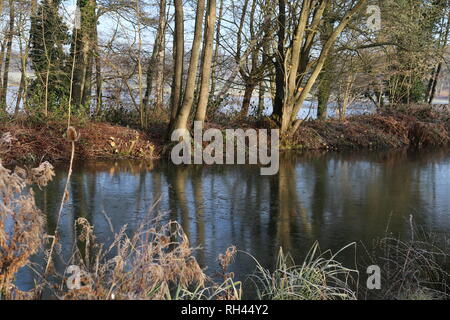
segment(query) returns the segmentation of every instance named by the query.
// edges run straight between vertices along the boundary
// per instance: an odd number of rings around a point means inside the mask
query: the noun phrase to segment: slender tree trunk
[[[256,115],[259,117],[262,116],[263,113],[265,109],[265,91],[266,93],[265,87],[265,83],[263,79],[259,84],[258,101],[258,107]]]
[[[22,97],[23,97],[23,101],[25,106],[26,100],[26,94],[23,93],[26,93],[25,86],[25,77],[21,75],[21,79],[17,96],[16,104],[15,108],[14,115],[17,116],[20,110],[20,106],[22,101]]]
[[[140,125],[142,129],[147,129],[148,120],[147,111],[144,105],[143,100],[143,85],[142,80],[143,76],[142,63],[141,55],[142,57],[142,33],[141,16],[142,14],[140,6],[140,0],[136,0],[136,7],[137,11],[136,15],[137,19],[137,24],[138,46],[137,60],[138,74],[138,83],[139,105],[140,121]],[[131,96],[133,96],[131,89],[130,91]]]
[[[3,88],[3,77],[1,76],[3,72],[4,60],[5,53],[6,47],[6,40],[8,39],[3,39],[0,46],[1,47],[0,50],[0,96],[1,96]]]
[[[437,84],[442,68],[443,63],[441,62],[440,62],[434,72],[430,81],[429,93],[428,100],[429,105],[433,102],[436,91]],[[446,48],[449,36],[450,30],[450,10],[447,16],[447,21],[444,35],[442,39],[442,48]]]
[[[143,100],[143,104],[145,109],[148,110],[150,102],[150,98],[153,90],[154,70],[156,64],[157,46],[155,42],[150,60],[148,63],[146,77],[146,87],[145,94]]]
[[[251,97],[252,99],[253,92],[255,89],[256,85],[252,83],[247,83],[245,88],[244,93],[242,108],[240,114],[240,116],[244,117],[248,116],[251,102]]]
[[[317,119],[324,119],[327,117],[329,100],[331,93],[331,89],[334,65],[333,56],[333,51],[331,48],[328,59],[327,58],[322,71],[319,76],[318,81],[319,81],[318,90],[318,98]],[[331,35],[333,31],[333,22],[329,16],[328,11],[326,11],[324,15],[324,21],[320,38],[324,45]]]
[[[204,15],[205,5],[205,0],[198,0],[197,5],[195,28],[194,34],[194,38],[192,46],[192,50],[188,73],[185,91],[184,94],[183,102],[175,120],[175,124],[173,127],[174,130],[181,129],[187,129],[187,124],[190,112],[193,104],[195,93],[195,87],[197,75],[197,71],[199,63],[200,49],[202,41],[202,24]]]
[[[182,96],[182,85],[184,66],[184,19],[183,4],[182,0],[174,0],[175,10],[175,21],[174,44],[174,63],[175,61],[174,70],[171,94],[171,123],[174,123],[180,107]]]
[[[21,78],[17,95],[16,104],[14,114],[15,117],[19,113],[20,107],[21,101],[22,103],[22,98],[24,90],[26,76],[25,74],[26,70],[25,70],[24,66],[26,66],[26,60],[25,53],[23,50],[22,39],[20,39],[21,37],[21,33],[19,30],[19,48],[21,64]]]
[[[328,105],[331,93],[332,79],[332,75],[333,71],[330,59],[328,59],[324,67],[318,78],[318,82],[319,82],[317,90],[318,105],[317,112],[317,118],[322,120],[327,118],[328,109]]]
[[[426,100],[428,101],[431,95],[432,87],[433,87],[433,83],[434,81],[437,68],[438,67],[433,67],[430,77],[428,81],[427,90],[427,96]]]
[[[31,39],[31,32],[28,37],[28,41],[25,42],[26,46],[24,51],[21,40],[20,38],[19,43],[21,55],[21,77],[18,98],[17,98],[15,114],[17,115],[19,111],[21,102],[23,102],[23,107],[26,112],[27,108],[27,96],[28,88],[27,69],[26,71]],[[31,18],[35,18],[37,13],[37,0],[31,0],[31,9],[30,14]],[[20,37],[24,34],[20,31]]]
[[[246,56],[246,62],[247,68],[243,65],[240,69],[241,76],[245,83],[244,95],[240,115],[242,117],[248,116],[252,95],[257,83],[257,76],[258,68],[257,64],[258,60],[258,50],[251,50],[251,56],[250,61]],[[235,57],[237,64],[242,59],[241,55],[242,47],[242,37],[244,30],[244,25],[248,10],[249,0],[246,0],[243,5],[239,26],[237,42],[236,57]],[[248,13],[250,21],[250,29],[251,41],[254,41],[256,38],[254,27],[254,23],[256,8],[256,2],[257,1],[253,0],[252,3],[250,12]],[[247,65],[251,64],[251,68]]]
[[[101,114],[103,101],[102,100],[102,84],[103,82],[101,66],[101,60],[99,46],[98,34],[97,23],[95,26],[95,35],[94,33],[95,39],[94,38],[95,43],[94,54],[95,58],[96,78],[96,116],[99,116]]]
[[[257,116],[262,116],[265,110],[265,103],[266,91],[272,96],[271,88],[274,82],[274,70],[273,66],[272,59],[273,52],[271,42],[272,44],[273,31],[270,26],[270,22],[272,19],[272,13],[270,9],[271,4],[271,0],[265,0],[264,9],[264,39],[262,48],[261,59],[263,65],[266,69],[266,71],[269,75],[269,85],[267,88],[266,78],[266,74],[263,74],[261,81],[259,83],[259,98],[258,105]],[[272,106],[273,104],[273,98],[272,100]]]
[[[246,81],[246,88],[245,88],[243,104],[240,115],[243,117],[248,117],[253,93],[261,76],[261,72],[258,66],[258,61],[259,57],[258,54],[258,50],[253,50],[251,56],[251,70],[248,71],[248,77],[243,77]],[[255,27],[254,23],[256,14],[257,1],[253,0],[250,15],[250,32],[251,38],[253,41],[256,37],[255,32]]]
[[[432,84],[428,100],[429,105],[430,104],[433,102],[436,92],[437,85],[439,77],[441,72],[442,67],[442,63],[443,62],[439,63],[433,78],[432,83]]]
[[[92,58],[94,45],[96,17],[96,0],[78,0],[77,4],[80,9],[81,15],[81,24],[80,29],[73,33],[77,35],[76,40],[74,36],[72,47],[76,62],[74,66],[72,90],[72,97],[73,105],[80,106],[88,102],[88,96],[91,90],[90,86],[92,82],[89,78],[92,74]]]
[[[318,77],[324,77],[321,79],[319,79],[318,94],[317,96],[318,100],[317,114],[317,118],[322,120],[327,118],[328,106],[330,96],[331,92],[331,83],[330,79],[325,79],[326,75],[322,74]]]
[[[211,73],[213,51],[214,31],[215,24],[216,20],[216,0],[208,0],[208,11],[207,16],[205,22],[205,37],[203,53],[203,58],[201,74],[201,80],[199,98],[195,120],[203,122],[205,121],[209,96]]]
[[[163,109],[164,91],[164,71],[165,49],[165,38],[167,22],[166,21],[166,0],[160,0],[159,23],[157,33],[157,38],[156,45],[157,49],[156,58],[156,63],[155,86],[155,109],[161,110]]]
[[[81,105],[86,106],[90,106],[92,91],[92,80],[94,61],[93,52],[91,49],[88,59],[84,84],[83,93],[81,104]]]
[[[282,117],[283,113],[283,105],[285,97],[285,69],[284,65],[285,59],[285,49],[286,27],[286,0],[279,0],[278,3],[279,11],[277,20],[278,24],[278,47],[276,55],[275,70],[275,81],[276,91],[274,101],[273,112],[272,116],[278,121],[280,121]]]
[[[4,38],[2,38],[0,44],[0,95],[1,97],[3,86],[3,81],[1,76],[3,68],[3,62],[5,50],[6,43],[6,39]],[[3,16],[3,0],[0,0],[0,15]],[[1,104],[0,106],[1,108]]]
[[[0,97],[0,104],[3,108],[5,111],[7,107],[7,94],[9,78],[9,70],[12,52],[12,45],[14,30],[15,19],[14,2],[13,0],[9,0],[9,29],[7,35],[6,53],[4,66],[4,70],[2,86]]]
[[[223,14],[224,4],[224,0],[220,0],[220,5],[218,18],[216,32],[215,42],[215,46],[213,60],[213,70],[211,76],[211,96],[215,95],[217,81],[218,69],[218,62],[219,54],[221,29],[221,25]]]
[[[26,103],[26,90],[27,83],[26,85],[26,82],[27,77],[26,74],[26,68],[28,56],[29,41],[27,44],[26,42],[26,46],[25,51],[22,41],[23,32],[22,34],[23,29],[17,27],[18,31],[19,45],[21,73],[21,78],[18,92],[17,97],[15,110],[14,114],[16,117],[19,112],[21,103],[23,97],[24,107]]]

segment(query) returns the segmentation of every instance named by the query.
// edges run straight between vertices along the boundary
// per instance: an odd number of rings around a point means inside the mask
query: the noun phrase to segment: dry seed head
[[[67,130],[67,140],[70,142],[75,142],[79,140],[81,135],[79,132],[77,132],[75,128],[71,126],[69,126]]]
[[[37,168],[31,169],[31,173],[30,177],[32,182],[36,183],[39,187],[45,187],[52,180],[55,175],[53,166],[48,162],[47,161],[42,163],[41,163],[39,167]],[[16,172],[20,173],[20,170]]]

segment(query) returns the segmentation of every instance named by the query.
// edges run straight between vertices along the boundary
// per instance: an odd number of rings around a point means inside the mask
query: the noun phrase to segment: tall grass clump
[[[36,184],[40,187],[46,186],[54,175],[52,166],[46,162],[42,163],[38,168],[28,170],[17,168],[13,171],[5,168],[0,161],[0,272],[0,300],[5,299],[23,299],[32,297],[38,291],[34,291],[26,293],[21,291],[14,285],[15,275],[20,269],[29,263],[29,258],[39,250],[44,240],[44,215],[36,206],[33,192],[30,186]]]
[[[71,277],[63,275],[60,290],[57,294],[61,299],[122,299],[164,299],[169,298],[176,285],[185,288],[192,284],[202,285],[205,281],[205,275],[193,256],[187,237],[177,223],[171,222],[159,226],[143,223],[132,236],[128,236],[126,232],[127,226],[123,226],[119,232],[115,234],[112,243],[107,247],[97,243],[93,228],[86,219],[81,218],[76,221],[77,229],[81,230],[78,234],[78,244],[68,264],[80,268],[81,272],[81,287],[72,289],[68,286],[67,280]]]
[[[410,227],[410,234],[408,238],[402,239],[392,234],[388,234],[383,238],[375,240],[371,249],[366,251],[372,263],[379,266],[381,270],[381,290],[367,292],[365,298],[371,298],[391,300],[441,300],[450,298],[450,276],[446,269],[449,265],[449,252],[446,246],[446,239],[443,239],[437,234],[426,231],[416,227],[411,216],[409,221]]]
[[[93,228],[86,219],[81,218],[76,221],[77,238],[78,243],[67,266],[65,274],[59,276],[60,284],[55,291],[55,296],[61,299],[81,300],[152,300],[238,298],[237,284],[232,281],[228,281],[221,284],[214,284],[205,274],[193,255],[195,249],[191,248],[187,237],[178,223],[173,221],[162,223],[161,214],[141,224],[137,230],[130,236],[126,233],[127,225],[123,226],[119,232],[115,233],[111,244],[106,246],[97,242]],[[70,274],[74,271],[78,271],[77,275]]]
[[[302,265],[296,265],[294,261],[290,255],[286,254],[280,248],[274,272],[272,272],[265,268],[255,259],[257,266],[255,274],[251,276],[256,288],[259,300],[327,300],[356,299],[356,292],[351,289],[352,283],[357,283],[358,271],[346,268],[340,262],[336,261],[337,255],[354,244],[350,244],[334,254],[329,250],[321,254],[317,241],[309,251]]]

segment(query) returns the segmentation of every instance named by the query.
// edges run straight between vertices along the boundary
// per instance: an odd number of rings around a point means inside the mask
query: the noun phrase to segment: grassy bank
[[[380,150],[385,149],[439,147],[448,146],[450,142],[450,111],[446,108],[437,109],[427,106],[417,106],[413,107],[399,107],[394,110],[386,110],[370,115],[353,116],[344,121],[334,119],[305,121],[297,133],[281,142],[284,149],[319,150]],[[76,159],[84,160],[93,159],[114,159],[121,158],[154,159],[161,157],[163,150],[167,152],[165,136],[167,126],[159,120],[149,125],[149,129],[144,131],[110,123],[78,120],[73,123],[82,135],[76,150]],[[66,161],[70,158],[70,146],[64,136],[67,126],[65,121],[38,122],[21,119],[0,122],[0,136],[7,133],[11,142],[9,147],[0,148],[0,154],[4,164],[14,164],[27,162],[36,163],[47,161],[53,162]],[[273,123],[267,119],[243,118],[238,115],[225,115],[219,119],[206,124],[204,128],[218,128],[224,130],[228,128],[274,128]]]

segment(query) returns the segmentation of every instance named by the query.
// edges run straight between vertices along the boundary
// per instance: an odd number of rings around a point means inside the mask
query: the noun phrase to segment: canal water
[[[217,257],[231,245],[253,256],[265,267],[273,268],[280,246],[300,263],[314,242],[318,241],[321,248],[336,251],[354,241],[357,246],[368,245],[375,239],[382,237],[388,232],[400,237],[408,237],[411,216],[416,226],[440,234],[450,234],[450,150],[412,152],[406,151],[371,153],[290,153],[281,155],[279,175],[273,176],[261,176],[258,166],[175,166],[163,161],[151,162],[130,161],[78,163],[74,170],[70,186],[70,200],[66,203],[61,219],[60,235],[63,254],[69,255],[74,243],[74,221],[81,216],[89,219],[93,225],[98,241],[109,243],[112,237],[107,216],[117,232],[126,224],[130,233],[136,229],[149,210],[165,213],[166,218],[178,221],[183,227],[191,242],[192,247],[200,247],[196,254],[198,261],[208,274],[213,275],[218,271]],[[67,167],[57,167],[55,178],[44,191],[36,190],[36,200],[39,207],[47,214],[48,232],[53,233],[60,201],[66,180]],[[248,254],[239,253],[231,269],[240,281],[255,270],[255,264]],[[33,286],[33,273],[27,267],[19,273],[18,285],[25,289]],[[343,263],[351,264],[355,259],[355,251],[350,249],[341,254]]]

